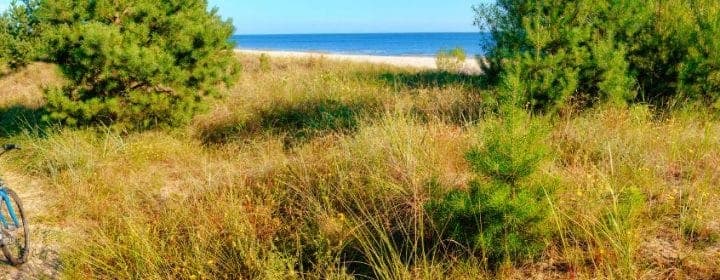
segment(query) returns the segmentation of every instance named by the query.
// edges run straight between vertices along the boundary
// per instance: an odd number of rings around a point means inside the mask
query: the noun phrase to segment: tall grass
[[[454,240],[442,238],[446,229],[433,222],[423,205],[448,191],[468,189],[470,181],[479,180],[464,158],[467,151],[491,138],[483,128],[487,125],[485,104],[494,94],[478,86],[478,77],[315,59],[272,59],[269,72],[256,57],[241,57],[245,68],[240,81],[227,98],[186,128],[125,134],[103,129],[75,130],[23,125],[43,132],[0,134],[0,142],[17,141],[28,148],[3,162],[1,167],[40,181],[49,206],[37,221],[65,229],[71,238],[61,245],[61,268],[65,278],[136,279],[297,279],[429,279],[526,278],[530,275],[549,278],[710,278],[720,276],[718,250],[720,202],[720,123],[711,112],[693,109],[662,114],[644,105],[625,109],[601,108],[552,120],[550,162],[536,172],[558,179],[555,194],[546,198],[551,210],[547,227],[556,232],[539,258],[494,270],[483,267],[481,258]],[[10,90],[0,88],[0,112],[10,107],[32,108],[35,99],[17,99]],[[15,123],[16,113],[5,113],[2,121]]]

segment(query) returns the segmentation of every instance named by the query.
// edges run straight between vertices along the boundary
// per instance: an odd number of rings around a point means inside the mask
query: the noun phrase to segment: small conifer
[[[118,125],[131,130],[187,123],[195,113],[203,109],[207,98],[219,96],[219,85],[231,83],[237,73],[238,61],[233,53],[233,45],[228,41],[234,30],[231,22],[221,19],[216,8],[210,11],[206,0],[42,0],[37,13],[44,27],[49,58],[60,66],[62,72],[68,80],[68,84],[61,88],[53,88],[46,91],[48,119],[71,125],[96,124],[100,123]]]

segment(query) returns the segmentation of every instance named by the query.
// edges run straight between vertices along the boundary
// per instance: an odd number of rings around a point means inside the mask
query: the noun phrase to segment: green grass
[[[711,111],[694,109],[659,112],[645,106],[594,109],[583,112],[566,112],[550,121],[550,159],[535,172],[558,180],[554,195],[547,198],[550,212],[546,229],[555,232],[538,258],[487,270],[480,255],[455,240],[443,238],[446,229],[432,221],[424,206],[430,200],[453,190],[468,190],[471,181],[488,180],[473,173],[464,156],[474,147],[483,147],[492,136],[485,128],[492,120],[487,109],[495,96],[478,77],[315,59],[271,59],[269,68],[257,57],[241,57],[244,67],[240,81],[212,109],[185,128],[124,134],[100,128],[75,130],[41,125],[33,115],[42,108],[37,87],[11,87],[31,80],[58,81],[25,72],[8,75],[0,80],[0,107],[4,132],[0,132],[0,142],[19,142],[27,149],[1,160],[0,169],[38,182],[48,205],[31,222],[61,228],[68,233],[60,245],[61,273],[65,278],[198,279],[236,278],[255,279],[433,279],[524,278],[527,274],[548,278],[711,278],[720,276],[719,234],[720,196],[720,121]],[[44,64],[34,69],[52,68]]]

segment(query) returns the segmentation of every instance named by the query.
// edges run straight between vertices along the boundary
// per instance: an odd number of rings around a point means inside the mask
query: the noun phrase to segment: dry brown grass
[[[27,68],[14,72],[7,72],[0,71],[0,108],[6,108],[12,105],[21,104],[30,108],[38,108],[44,103],[41,92],[43,87],[54,85],[62,84],[62,79],[55,67],[49,64],[41,63],[30,64]]]
[[[552,136],[555,159],[543,172],[559,178],[551,226],[558,232],[540,261],[504,268],[497,275],[484,269],[477,260],[446,252],[447,243],[430,238],[439,231],[428,220],[423,206],[434,192],[465,187],[473,177],[463,156],[470,147],[482,144],[483,99],[491,93],[476,86],[478,77],[447,76],[375,65],[339,63],[318,59],[296,60],[272,59],[270,70],[262,70],[256,57],[241,57],[245,68],[240,82],[212,110],[185,128],[123,135],[99,129],[46,129],[43,137],[20,133],[0,138],[0,142],[19,141],[29,149],[3,161],[5,169],[41,181],[51,210],[42,214],[41,222],[67,229],[72,238],[62,246],[63,273],[69,278],[166,278],[340,279],[365,276],[388,279],[565,278],[707,279],[720,277],[720,226],[716,217],[720,212],[720,121],[705,112],[675,112],[662,119],[642,105],[626,109],[600,108],[555,121]],[[49,65],[32,65],[34,70],[3,77],[0,85],[14,85],[23,97],[11,96],[0,86],[0,109],[19,104],[32,107],[42,104],[37,81],[56,82]]]

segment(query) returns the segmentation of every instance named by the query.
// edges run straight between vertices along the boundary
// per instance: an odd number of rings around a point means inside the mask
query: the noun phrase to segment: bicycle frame
[[[2,201],[0,203],[4,203],[7,209],[11,219],[15,226],[15,227],[19,227],[20,223],[14,208],[12,204],[12,201],[10,197],[7,192],[7,187],[1,177],[0,179],[0,198]],[[8,152],[12,150],[19,149],[18,145],[11,144],[2,146],[0,149],[0,156],[1,156]],[[4,229],[8,229],[9,224],[7,220],[4,216],[0,214],[0,222]]]
[[[7,208],[9,214],[15,227],[20,227],[20,223],[19,221],[11,200],[8,194],[7,195],[6,187],[1,178],[0,181],[0,198]],[[5,229],[9,228],[9,224],[6,218],[2,215],[0,215],[0,222]]]
[[[0,198],[7,208],[9,215],[16,228],[17,227],[21,226],[18,220],[17,215],[13,206],[10,198],[7,192],[7,188],[4,182],[0,177]],[[5,145],[0,152],[0,157],[9,151],[18,148],[14,145]],[[8,229],[9,225],[7,220],[4,216],[0,214],[0,222],[4,229]]]

